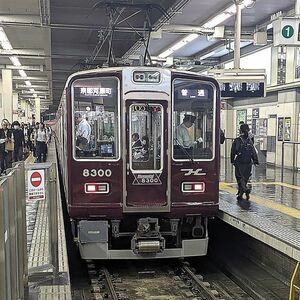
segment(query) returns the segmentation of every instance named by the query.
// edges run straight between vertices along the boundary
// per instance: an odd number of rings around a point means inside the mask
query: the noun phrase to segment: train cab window
[[[213,86],[207,83],[189,79],[175,79],[173,83],[173,159],[182,161],[187,160],[211,160],[214,156],[215,119],[215,90]]]
[[[162,130],[163,118],[163,106],[156,104],[132,104],[129,109],[130,113],[129,115],[130,121],[130,134],[129,138],[130,144],[130,166],[133,171],[158,171],[162,169],[162,153],[163,128]]]
[[[120,135],[119,131],[119,98],[120,94],[119,81],[116,77],[106,77],[104,78],[88,78],[75,80],[72,85],[74,134],[73,138],[74,142],[74,155],[76,159],[97,159],[114,160],[119,158],[119,139]]]

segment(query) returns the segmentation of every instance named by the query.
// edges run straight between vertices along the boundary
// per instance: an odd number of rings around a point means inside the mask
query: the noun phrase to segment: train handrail
[[[284,164],[285,148],[285,144],[289,144],[293,145],[293,165],[292,163],[293,168],[293,172],[294,172],[295,164],[295,159],[296,161],[295,155],[296,151],[295,150],[295,145],[299,145],[300,143],[299,141],[282,141],[282,147],[281,164],[281,182],[283,182],[284,172]]]

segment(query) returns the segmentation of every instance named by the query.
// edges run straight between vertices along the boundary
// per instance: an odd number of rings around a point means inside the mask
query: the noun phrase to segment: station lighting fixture
[[[0,27],[0,43],[1,47],[5,50],[13,50],[13,48],[3,28],[4,27]],[[11,61],[14,66],[18,67],[22,66],[17,56],[9,56],[10,61]],[[19,73],[22,78],[23,76],[24,80],[27,76],[26,72],[23,70],[18,70]],[[31,86],[31,82],[27,80],[25,80],[25,84],[28,86]],[[34,88],[33,91],[34,93]]]
[[[24,70],[20,70],[18,71],[20,76],[25,78],[26,76],[27,78],[27,75],[25,71]]]
[[[203,23],[202,27],[207,28],[213,28],[225,21],[236,13],[236,6],[237,5],[233,4],[217,15],[209,20],[204,24]],[[194,40],[198,37],[198,34],[190,34],[185,37],[169,48],[157,56],[161,58],[165,58],[169,56],[187,44]],[[255,3],[255,0],[244,0],[241,5],[242,10],[243,9]]]
[[[13,65],[18,67],[22,65],[21,64],[18,58],[19,57],[14,56],[10,56],[9,58],[13,64]]]

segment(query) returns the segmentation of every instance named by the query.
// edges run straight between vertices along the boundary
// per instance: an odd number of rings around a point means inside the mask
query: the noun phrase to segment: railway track
[[[185,261],[176,260],[171,263],[166,263],[150,262],[146,261],[142,262],[122,262],[122,266],[111,263],[109,267],[99,265],[97,262],[88,262],[88,270],[90,278],[92,294],[91,299],[99,300],[103,299],[114,300],[141,300],[139,299],[180,300],[186,299],[195,300],[231,300],[238,299],[229,296],[223,297],[222,293],[218,292],[209,282],[204,281],[203,275],[197,274],[193,268]]]

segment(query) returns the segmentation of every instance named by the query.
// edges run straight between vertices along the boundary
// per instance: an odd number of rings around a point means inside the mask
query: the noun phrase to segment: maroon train
[[[183,257],[206,255],[208,243],[207,219],[216,215],[218,208],[219,176],[219,155],[220,97],[219,85],[214,79],[194,73],[153,67],[121,67],[84,71],[73,74],[68,79],[58,111],[55,127],[59,160],[74,237],[77,241],[82,257],[86,259],[105,259]]]

